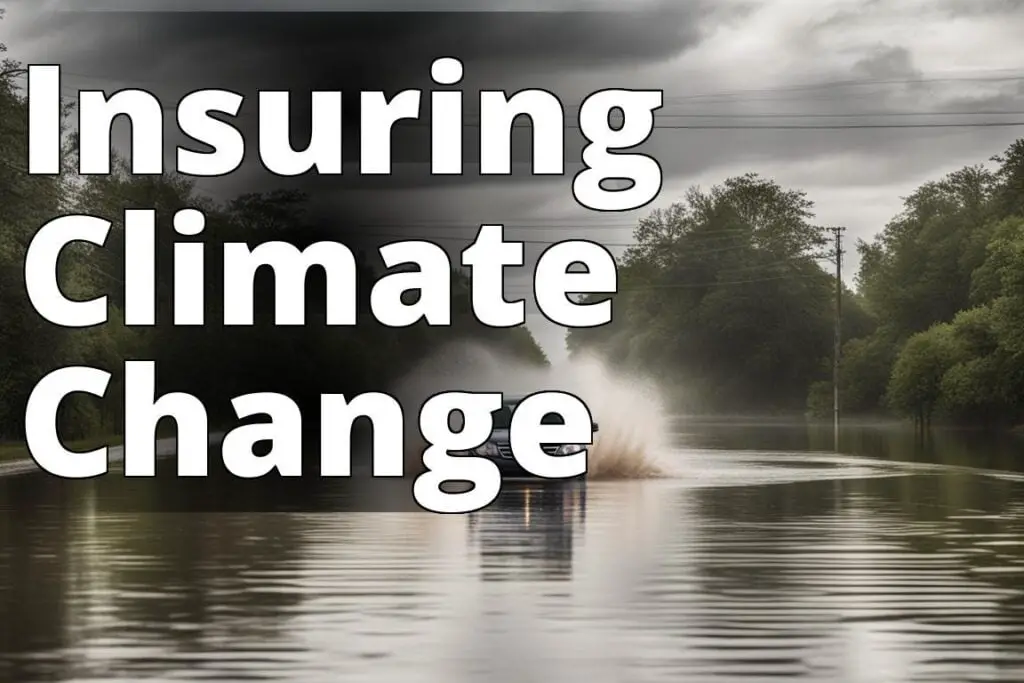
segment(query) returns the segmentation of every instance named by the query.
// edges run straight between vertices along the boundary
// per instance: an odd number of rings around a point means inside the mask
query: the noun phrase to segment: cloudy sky
[[[345,76],[386,68],[393,87],[421,87],[436,51],[466,58],[466,85],[492,88],[546,87],[558,93],[571,113],[588,92],[608,87],[663,88],[666,101],[647,149],[659,159],[666,177],[660,198],[637,214],[600,214],[579,209],[571,197],[571,175],[579,159],[579,140],[567,141],[567,177],[541,180],[520,173],[514,179],[460,178],[440,188],[415,170],[423,159],[407,157],[393,182],[401,186],[402,200],[389,219],[398,224],[415,214],[418,227],[445,222],[444,239],[466,236],[478,222],[506,222],[515,237],[535,241],[527,250],[533,257],[550,241],[574,237],[594,238],[620,253],[639,215],[680,198],[689,185],[711,186],[734,174],[755,171],[805,191],[816,204],[819,224],[848,226],[846,280],[856,273],[855,239],[869,239],[898,211],[901,198],[922,182],[1003,151],[1024,128],[988,124],[1024,121],[1024,0],[795,0],[620,2],[629,11],[538,15],[502,13],[460,20],[397,22],[369,41],[364,35],[300,31],[284,36],[279,22],[265,22],[242,37],[228,31],[240,21],[211,14],[175,20],[164,14],[107,15],[87,9],[281,9],[368,8],[368,3],[284,0],[158,3],[154,0],[75,0],[75,14],[62,11],[70,2],[9,2],[0,33],[12,56],[26,62],[62,63],[65,89],[147,87],[172,101],[190,88],[226,86],[235,64],[260,64],[261,74],[278,84],[320,83],[327,64],[358,63]],[[489,3],[404,3],[422,9],[605,9],[610,2]],[[552,359],[564,355],[563,331],[531,312],[530,326]],[[276,49],[302,53],[317,64],[302,77],[284,66]],[[378,188],[346,185],[351,202],[362,203]],[[508,292],[525,295],[528,273],[518,273]],[[377,206],[374,219],[387,224],[387,209]],[[402,8],[404,4],[376,2],[372,9]],[[224,190],[207,183],[211,195]],[[203,73],[215,82],[197,83]]]

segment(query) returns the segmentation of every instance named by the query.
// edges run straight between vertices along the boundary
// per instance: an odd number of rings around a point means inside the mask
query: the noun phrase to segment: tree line
[[[279,391],[310,407],[322,393],[384,390],[448,340],[475,339],[541,365],[548,361],[526,327],[497,330],[480,325],[472,315],[467,277],[453,270],[453,327],[434,328],[421,324],[400,331],[377,324],[369,314],[368,290],[381,271],[369,258],[362,258],[358,283],[365,320],[353,329],[323,325],[324,286],[314,271],[307,281],[307,327],[274,327],[272,280],[257,277],[257,325],[245,329],[218,325],[223,286],[215,247],[225,242],[283,240],[301,247],[324,238],[344,240],[344,218],[311,213],[307,195],[285,190],[243,194],[223,203],[211,201],[180,175],[132,176],[121,159],[109,176],[74,176],[74,136],[68,135],[67,172],[57,177],[27,175],[27,104],[15,81],[21,65],[7,59],[0,67],[0,385],[0,439],[22,436],[24,407],[31,389],[46,372],[75,363],[100,367],[118,377],[123,359],[157,360],[159,391],[188,391],[205,400],[213,421],[234,419],[229,398],[253,391]],[[566,337],[570,353],[597,352],[620,368],[657,377],[677,409],[723,413],[831,413],[835,284],[828,232],[814,222],[814,203],[805,193],[751,172],[707,189],[691,188],[682,199],[641,219],[634,232],[635,243],[620,259],[613,323],[599,328],[571,330]],[[925,424],[934,419],[996,427],[1021,423],[1024,404],[1024,138],[985,164],[972,165],[925,184],[903,200],[902,210],[871,240],[856,243],[862,261],[852,290],[843,286],[840,388],[845,414],[893,414]],[[167,273],[174,237],[168,223],[176,210],[195,206],[206,214],[208,318],[212,323],[200,328],[128,328],[122,324],[123,225],[116,221],[131,206],[158,210],[158,273]],[[75,330],[54,327],[35,314],[24,291],[24,252],[37,229],[55,216],[82,212],[116,220],[105,248],[67,248],[58,269],[62,289],[70,298],[111,297],[111,321],[103,327]],[[73,397],[58,416],[61,430],[69,438],[120,432],[123,417],[117,400],[103,402]],[[158,278],[158,320],[170,319],[172,279]],[[108,395],[121,393],[115,379]]]
[[[24,408],[34,386],[48,372],[68,365],[88,365],[106,370],[114,375],[105,402],[72,394],[64,403],[57,424],[65,439],[121,433],[123,427],[122,370],[126,358],[156,361],[158,393],[183,390],[203,399],[212,422],[237,422],[229,400],[240,394],[263,391],[282,392],[316,415],[321,393],[357,393],[388,390],[402,375],[444,344],[458,340],[476,340],[521,359],[542,365],[548,361],[525,325],[508,329],[487,328],[473,317],[467,276],[452,270],[452,327],[438,328],[421,323],[399,330],[378,324],[370,313],[369,290],[384,271],[359,238],[346,239],[346,217],[312,212],[308,195],[288,190],[243,194],[228,201],[214,201],[201,194],[189,179],[176,175],[132,176],[124,159],[116,159],[111,175],[78,177],[73,173],[75,140],[69,130],[66,173],[53,177],[27,174],[28,104],[18,85],[19,64],[9,60],[0,69],[0,340],[0,440],[17,440],[24,436]],[[325,275],[313,268],[307,278],[307,326],[275,327],[272,273],[257,274],[254,327],[227,327],[222,324],[223,280],[218,248],[226,242],[245,242],[251,247],[269,240],[285,241],[301,248],[324,238],[344,243],[361,256],[357,284],[361,317],[356,327],[329,327],[324,322],[326,300]],[[115,222],[103,249],[77,243],[65,249],[58,267],[58,280],[65,295],[75,300],[108,295],[111,316],[107,325],[85,329],[65,329],[48,323],[34,311],[26,293],[23,268],[27,247],[38,229],[58,215],[93,214]],[[123,213],[128,207],[157,210],[157,325],[148,329],[123,325],[125,259]],[[171,327],[173,242],[187,240],[174,233],[169,222],[181,208],[200,208],[208,219],[200,240],[206,245],[206,326],[190,328]]]
[[[831,413],[835,303],[834,256],[825,227],[814,225],[814,204],[805,194],[753,173],[731,178],[708,190],[693,187],[681,201],[642,218],[634,234],[636,244],[622,256],[614,322],[604,328],[569,331],[568,342],[571,352],[597,351],[618,365],[661,379],[675,405],[685,410],[733,413],[806,411],[819,416]],[[898,415],[927,425],[932,419],[991,427],[1020,424],[1024,410],[1024,142],[1021,138],[987,164],[969,166],[923,185],[903,200],[902,210],[870,241],[857,241],[861,262],[853,291],[843,288],[841,357],[839,379],[843,410],[846,414]]]

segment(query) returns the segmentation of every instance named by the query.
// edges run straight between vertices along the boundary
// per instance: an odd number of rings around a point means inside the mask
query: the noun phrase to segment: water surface
[[[113,478],[68,486],[36,475],[0,479],[0,680],[16,683],[39,681],[396,681],[620,682],[671,681],[950,682],[1024,680],[1024,491],[1017,441],[944,434],[922,443],[901,428],[851,428],[844,433],[843,455],[828,454],[832,432],[776,423],[680,422],[676,450],[666,455],[682,476],[665,480],[591,483],[585,487],[511,486],[493,507],[469,516],[445,516],[414,512],[270,512],[143,513],[110,504],[128,484]]]

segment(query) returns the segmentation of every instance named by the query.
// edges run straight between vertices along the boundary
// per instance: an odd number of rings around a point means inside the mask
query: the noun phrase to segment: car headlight
[[[474,455],[490,457],[495,457],[499,455],[497,447],[493,442],[488,441],[470,452]]]
[[[583,451],[587,448],[585,445],[575,444],[563,444],[558,447],[553,455],[562,456],[573,455]]]

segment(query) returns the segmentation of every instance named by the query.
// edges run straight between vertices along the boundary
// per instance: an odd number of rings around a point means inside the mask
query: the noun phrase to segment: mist
[[[661,459],[668,450],[669,424],[660,391],[651,382],[615,373],[594,355],[575,358],[546,367],[539,367],[474,342],[457,342],[445,346],[427,358],[398,383],[395,394],[404,405],[420,405],[442,386],[451,391],[501,392],[508,395],[521,396],[540,391],[558,390],[574,394],[586,403],[599,428],[588,454],[588,479],[643,479],[669,476],[669,471]],[[414,424],[406,437],[406,443],[423,443]],[[414,451],[406,457],[421,458],[421,451]]]

